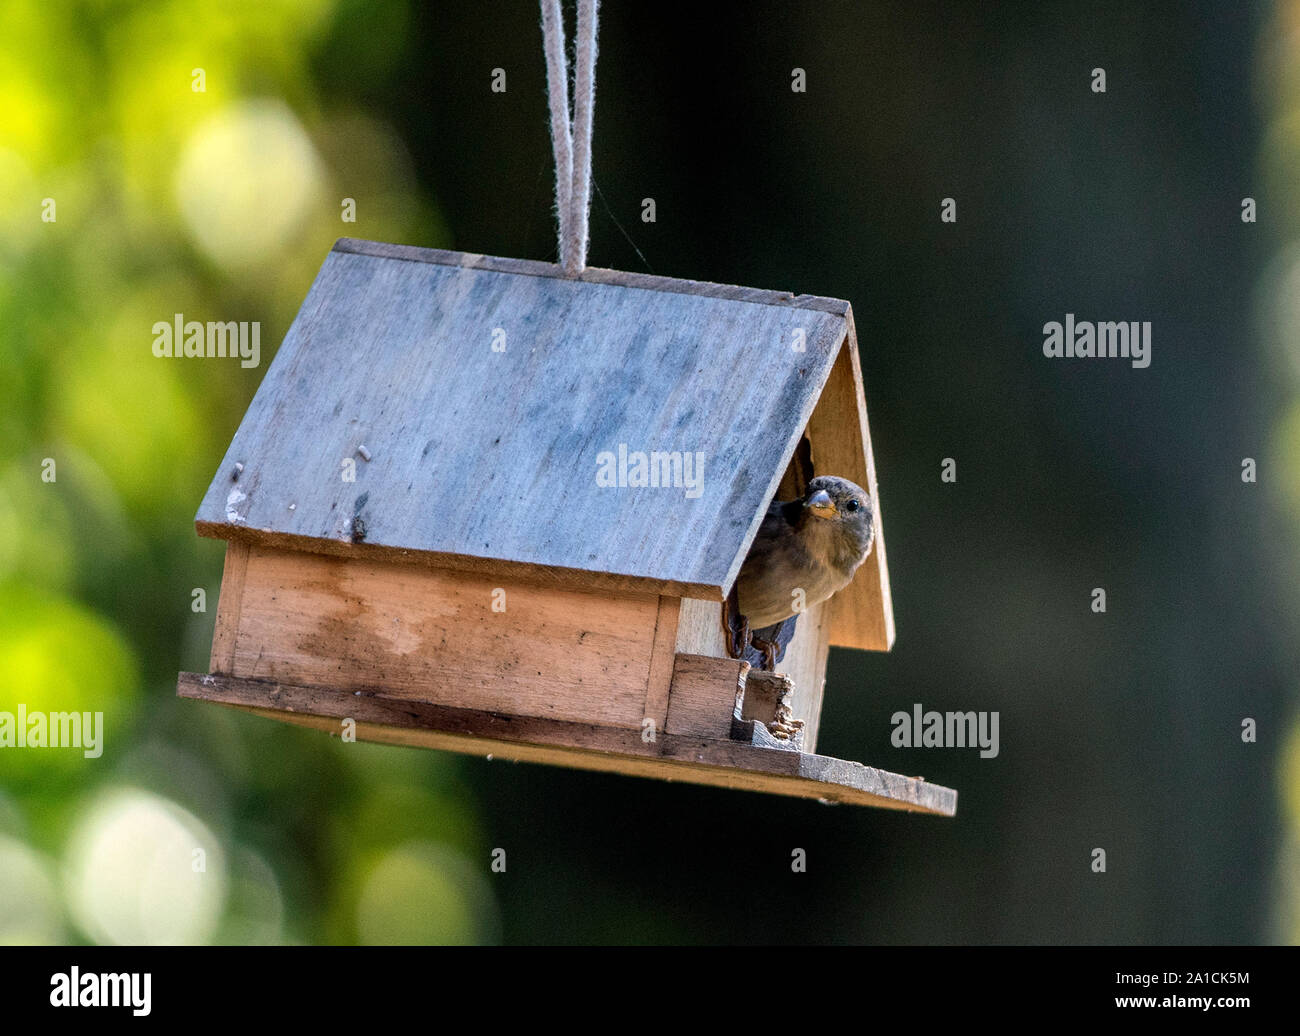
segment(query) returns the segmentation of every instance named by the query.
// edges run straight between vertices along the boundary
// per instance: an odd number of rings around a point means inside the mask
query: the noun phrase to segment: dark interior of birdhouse
[[[782,478],[776,496],[778,500],[788,500],[805,495],[807,485],[816,475],[813,465],[811,445],[806,428],[797,445],[791,460]]]

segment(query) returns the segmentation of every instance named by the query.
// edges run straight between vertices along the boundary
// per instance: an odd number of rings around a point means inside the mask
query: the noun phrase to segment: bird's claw
[[[750,643],[763,654],[763,669],[774,673],[779,646],[775,641],[764,640],[751,636]]]
[[[720,613],[726,651],[732,659],[742,659],[745,653],[746,646],[750,641],[750,629],[748,620],[743,614],[738,616],[740,624],[739,630],[733,630],[731,622],[731,604],[730,599],[724,599]]]

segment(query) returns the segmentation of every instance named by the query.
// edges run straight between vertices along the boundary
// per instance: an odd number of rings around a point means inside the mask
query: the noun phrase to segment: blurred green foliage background
[[[0,8],[0,450],[0,709],[102,710],[107,726],[101,759],[61,750],[0,751],[0,943],[1300,941],[1300,731],[1295,720],[1300,510],[1300,3],[887,4],[715,4],[681,21],[659,5],[606,5],[598,70],[592,264],[845,297],[855,305],[890,545],[900,642],[890,656],[832,654],[821,750],[958,787],[960,814],[953,822],[355,744],[174,698],[177,670],[206,671],[223,545],[195,537],[192,513],[330,244],[344,236],[552,259],[551,172],[536,5],[344,0],[6,0]],[[1065,314],[1155,323],[1152,369],[1044,361],[1040,326]],[[1002,712],[1000,757],[892,748],[888,717],[914,703]],[[261,320],[264,367],[153,357],[151,326],[177,312],[198,320]],[[1108,588],[1108,614],[1089,612],[1091,587]],[[939,483],[942,457],[958,458],[958,484]],[[790,875],[793,846],[809,850],[809,873]],[[958,199],[958,224],[938,221],[944,196]],[[1258,198],[1259,223],[1240,222],[1244,196]],[[1093,847],[1107,848],[1108,873],[1090,873]],[[789,91],[794,66],[808,70],[808,93]],[[492,848],[507,849],[507,873],[488,871]],[[1239,478],[1245,456],[1258,459],[1258,485]],[[1259,743],[1241,743],[1245,716],[1259,721]],[[1095,66],[1108,70],[1106,95],[1088,89]],[[658,222],[641,223],[642,198],[657,199]],[[489,90],[496,67],[507,69],[506,93]]]

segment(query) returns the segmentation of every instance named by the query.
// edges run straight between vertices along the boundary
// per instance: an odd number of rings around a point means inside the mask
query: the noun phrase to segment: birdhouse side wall
[[[799,616],[794,637],[788,646],[784,659],[776,668],[791,677],[794,683],[793,701],[791,706],[794,717],[804,721],[803,751],[815,752],[828,658],[833,600],[815,605]]]
[[[648,594],[585,593],[502,581],[486,576],[404,563],[340,558],[230,542],[213,643],[212,672],[291,685],[322,687],[483,711],[638,729],[645,717],[666,714],[676,632],[677,600]]]
[[[836,595],[832,602],[830,640],[833,645],[865,650],[890,651],[896,635],[886,553],[883,517],[874,456],[869,432],[862,374],[852,313],[848,314],[849,331],[807,427],[812,465],[816,474],[846,477],[868,490],[874,505],[875,536],[872,550],[854,578],[853,583]]]

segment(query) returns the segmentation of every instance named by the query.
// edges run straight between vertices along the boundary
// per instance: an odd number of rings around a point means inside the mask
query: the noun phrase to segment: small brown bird
[[[766,630],[827,599],[848,584],[869,553],[874,541],[874,515],[871,499],[865,490],[847,479],[831,476],[812,478],[802,499],[773,503],[764,517],[736,582],[738,610],[750,629],[756,630],[752,643],[764,651],[768,669],[774,664],[772,638],[761,636]]]

